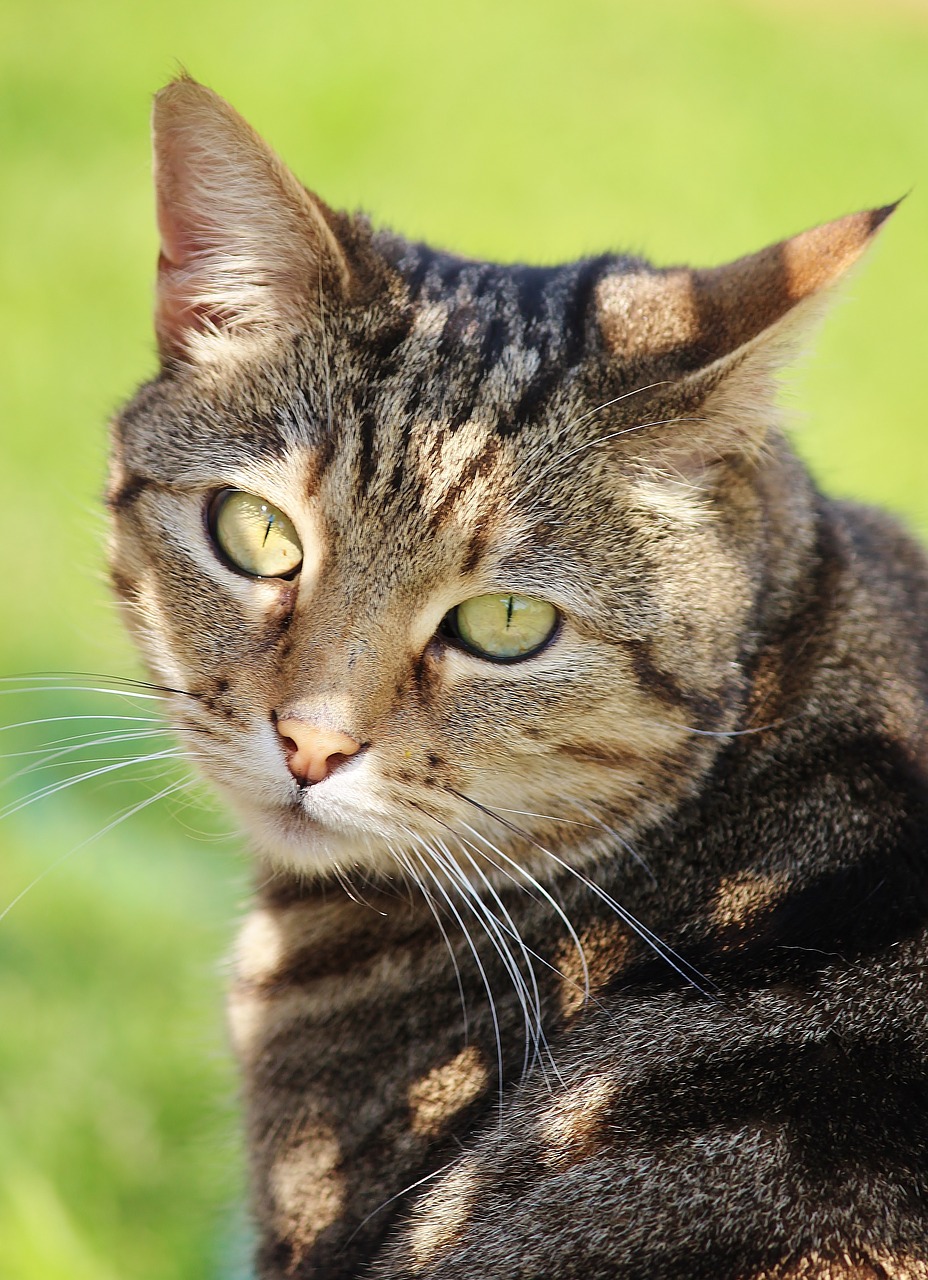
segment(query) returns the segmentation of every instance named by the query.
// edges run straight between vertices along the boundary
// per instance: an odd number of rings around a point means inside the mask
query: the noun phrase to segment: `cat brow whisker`
[[[505,509],[507,513],[518,503],[522,502],[527,494],[547,475],[573,457],[580,453],[608,442],[646,429],[688,422],[704,422],[705,419],[689,416],[675,416],[670,418],[639,423],[604,435],[585,442],[559,455],[532,477],[531,481],[513,497]]]
[[[601,403],[577,416],[555,432],[554,442],[603,411],[617,404],[633,397],[669,384],[669,380],[664,380],[635,388]],[[551,441],[526,452],[520,462],[516,475],[530,467],[537,457],[548,451]]]

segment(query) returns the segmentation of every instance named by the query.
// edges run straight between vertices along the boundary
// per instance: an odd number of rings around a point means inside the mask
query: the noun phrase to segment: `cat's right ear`
[[[252,128],[216,93],[184,76],[157,93],[153,113],[154,170],[160,243],[155,322],[160,353],[164,363],[203,363],[225,357],[272,334],[302,326],[319,310],[323,300],[346,295],[350,286],[350,270],[334,230],[335,217],[325,204],[307,191]]]

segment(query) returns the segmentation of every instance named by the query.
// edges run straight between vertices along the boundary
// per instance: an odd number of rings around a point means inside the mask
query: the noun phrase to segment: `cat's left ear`
[[[763,414],[750,414],[769,402],[770,375],[792,355],[798,339],[823,308],[834,286],[862,255],[881,226],[898,205],[892,205],[843,217],[720,267],[705,269],[630,270],[606,276],[597,288],[598,320],[608,351],[624,365],[640,370],[642,383],[656,382],[655,399],[674,408],[701,410],[708,452],[751,447],[762,438]],[[694,427],[687,433],[691,448],[701,433]],[[662,440],[674,448],[672,433],[662,433]]]
[[[305,326],[308,318],[319,310],[321,297],[343,296],[350,288],[350,270],[334,229],[337,217],[319,199],[308,192],[250,126],[216,93],[184,76],[156,94],[153,112],[154,168],[160,241],[155,328],[163,361],[203,363],[279,330]]]

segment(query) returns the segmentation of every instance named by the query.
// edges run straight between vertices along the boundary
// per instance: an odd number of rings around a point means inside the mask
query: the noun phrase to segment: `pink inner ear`
[[[260,138],[219,96],[186,78],[180,78],[156,95],[153,117],[157,222],[161,239],[157,289],[156,324],[161,353],[172,360],[185,354],[195,360],[211,358],[204,344],[189,341],[194,334],[226,330],[265,334],[303,321],[312,306],[323,261],[327,268],[326,289],[341,296],[350,276],[342,248],[319,202],[311,196]]]
[[[161,241],[161,251],[159,259],[159,272],[167,265],[179,267],[186,266],[197,247],[195,239],[182,219],[178,214],[176,205],[169,201],[167,193],[159,187],[156,197],[157,209],[157,223]]]
[[[243,314],[232,305],[225,306],[190,300],[196,295],[198,278],[206,274],[206,265],[210,257],[220,255],[220,228],[209,228],[202,216],[196,217],[184,201],[185,174],[181,165],[183,157],[166,148],[158,165],[156,189],[156,214],[161,243],[157,269],[156,331],[164,354],[177,355],[185,349],[185,336],[231,328]],[[168,159],[175,168],[169,170]]]
[[[193,332],[205,333],[231,327],[237,317],[231,308],[212,307],[203,303],[190,303],[182,282],[183,268],[175,266],[161,251],[158,262],[158,286],[155,322],[157,335],[165,354],[177,355],[184,347],[184,335]]]

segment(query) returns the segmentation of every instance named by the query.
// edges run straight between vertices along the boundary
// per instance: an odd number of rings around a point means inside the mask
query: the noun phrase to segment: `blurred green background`
[[[547,261],[612,247],[642,252],[661,262],[715,263],[855,208],[883,203],[913,190],[788,387],[802,449],[828,488],[888,503],[928,533],[928,5],[913,3],[693,3],[689,0],[493,0],[432,7],[418,1],[163,0],[157,5],[1,0],[0,38],[0,521],[0,674],[83,672],[138,675],[102,581],[100,494],[108,413],[155,366],[149,316],[155,250],[147,137],[148,96],[182,65],[227,96],[331,204],[361,207],[401,230],[471,254]],[[151,715],[150,703],[78,690],[85,681],[63,677],[53,689],[27,678],[0,684],[4,816],[0,830],[0,942],[0,1280],[216,1280],[247,1275],[242,1160],[222,1012],[223,959],[247,893],[247,862],[221,811],[186,787],[134,815],[131,811],[186,776],[167,758],[113,770],[17,808],[40,789],[171,745],[159,736],[71,751],[76,734],[103,736],[137,722],[46,718]]]

